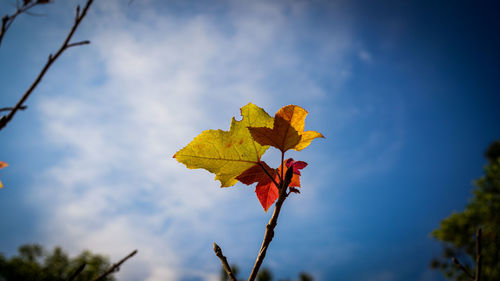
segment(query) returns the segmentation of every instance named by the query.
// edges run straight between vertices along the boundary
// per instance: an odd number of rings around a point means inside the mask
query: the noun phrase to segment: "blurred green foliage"
[[[440,227],[432,232],[433,237],[444,242],[444,250],[441,258],[432,260],[431,265],[432,268],[440,269],[448,279],[460,281],[470,280],[470,278],[451,261],[452,257],[456,257],[472,275],[474,275],[475,265],[475,233],[478,228],[482,228],[482,234],[481,238],[482,242],[482,276],[481,281],[496,281],[500,280],[500,170],[500,141],[496,141],[490,146],[485,155],[488,160],[488,164],[484,168],[485,175],[475,182],[476,187],[473,192],[473,196],[463,212],[459,213],[454,213],[442,221]]]
[[[84,269],[74,280],[77,281],[87,281],[92,280],[100,275],[110,266],[110,262],[106,257],[92,253],[88,251],[84,251],[76,257],[71,258],[59,247],[54,248],[51,252],[47,251],[41,246],[37,244],[27,244],[19,247],[17,255],[7,259],[3,254],[0,253],[0,281],[19,281],[23,280],[36,281],[66,281],[84,262],[86,265]],[[105,281],[115,281],[114,277],[109,274]]]
[[[256,281],[273,281],[273,275],[271,271],[267,268],[262,268],[259,272],[256,278]],[[300,273],[298,280],[299,281],[312,281],[314,280],[312,276],[306,273]],[[233,273],[237,280],[243,280],[238,277],[240,271],[238,266],[234,264],[230,266]],[[229,277],[223,268],[221,270],[220,280],[223,281],[230,281]],[[290,281],[290,279],[282,279],[279,281]]]

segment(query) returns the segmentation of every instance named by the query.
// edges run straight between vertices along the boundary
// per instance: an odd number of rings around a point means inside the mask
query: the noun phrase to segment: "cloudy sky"
[[[188,170],[171,156],[205,129],[228,129],[232,116],[239,117],[239,108],[252,101],[272,115],[283,105],[298,104],[309,111],[305,128],[322,132],[327,138],[314,141],[308,149],[288,155],[310,164],[302,173],[302,193],[287,200],[264,265],[272,270],[276,278],[296,278],[299,272],[306,271],[318,280],[443,281],[439,273],[427,269],[431,258],[440,254],[441,245],[428,236],[452,210],[461,211],[469,198],[473,180],[481,176],[484,150],[494,140],[500,138],[500,66],[499,7],[490,0],[477,4],[469,1],[377,1],[202,1],[108,0],[95,2],[74,38],[91,40],[93,44],[70,49],[58,59],[28,102],[28,110],[18,113],[8,127],[0,132],[0,159],[9,163],[0,176],[5,188],[0,190],[0,252],[11,256],[22,243],[37,242],[49,247],[60,245],[74,255],[85,249],[105,254],[115,261],[136,248],[140,253],[124,265],[116,276],[121,280],[217,280],[220,265],[211,248],[215,240],[232,263],[238,264],[244,277],[249,275],[271,213],[264,213],[252,188],[240,184],[222,190],[211,174],[203,170]],[[49,53],[56,51],[71,26],[76,4],[84,1],[59,1],[34,11],[44,16],[20,16],[10,28],[0,48],[0,106],[13,106],[42,67]],[[0,15],[13,12],[15,0],[1,1]],[[277,167],[279,154],[270,150],[264,159]]]

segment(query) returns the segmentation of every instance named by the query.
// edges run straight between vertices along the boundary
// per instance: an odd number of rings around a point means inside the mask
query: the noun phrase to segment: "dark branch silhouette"
[[[76,14],[74,23],[71,29],[67,35],[63,43],[54,55],[50,54],[46,63],[39,74],[14,107],[10,111],[7,115],[3,116],[0,120],[0,130],[2,130],[12,119],[18,110],[22,108],[24,103],[28,98],[40,82],[47,71],[60,55],[69,48],[82,45],[89,44],[91,41],[83,41],[72,43],[70,43],[73,35],[86,14],[93,1],[94,0],[88,0],[84,8],[80,12],[80,6],[77,6],[76,10]],[[12,21],[4,26],[4,22],[8,21],[9,17],[4,17],[2,20],[2,37],[5,32],[4,29],[6,30],[10,25]],[[45,3],[50,1],[44,0],[39,0],[30,5],[31,1],[25,1],[26,5],[31,7],[39,3]]]
[[[472,275],[469,271],[456,257],[452,257],[452,260],[455,265],[456,266],[466,274],[471,280],[472,281],[480,281],[481,279],[481,247],[482,247],[481,243],[481,239],[482,231],[480,227],[476,232],[475,239],[476,244],[475,247],[476,252],[475,267],[475,275]]]
[[[0,47],[2,42],[2,41],[7,31],[10,27],[18,15],[25,13],[28,14],[32,14],[29,10],[36,6],[50,3],[50,1],[48,0],[40,0],[34,1],[28,0],[24,0],[22,6],[17,5],[16,10],[16,12],[10,15],[6,14],[3,18],[2,16],[2,21],[0,31]]]
[[[119,270],[119,267],[126,261],[133,256],[139,251],[135,250],[134,251],[130,253],[130,254],[123,258],[118,262],[114,264],[107,270],[102,274],[93,280],[93,281],[97,281],[104,280],[108,275],[113,273]]]
[[[455,265],[456,266],[461,270],[472,280],[474,280],[474,277],[465,266],[460,263],[460,262],[456,257],[452,257],[452,261]]]
[[[481,241],[482,232],[481,228],[479,228],[476,233],[476,264],[475,277],[474,281],[480,281],[481,279],[481,265],[482,261],[481,252],[482,251],[481,246],[482,248]]]
[[[67,281],[71,281],[75,280],[76,277],[85,269],[86,263],[82,263],[68,279]]]
[[[3,107],[5,108],[0,108],[0,112],[7,111],[12,111],[13,109],[13,107]],[[20,107],[19,110],[23,110],[27,109],[27,106],[24,106],[24,105]]]

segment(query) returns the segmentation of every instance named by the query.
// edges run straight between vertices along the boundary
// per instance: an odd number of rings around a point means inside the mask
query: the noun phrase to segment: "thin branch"
[[[71,281],[75,280],[75,279],[84,269],[86,265],[86,263],[82,263],[68,279],[67,281]]]
[[[89,40],[85,40],[83,41],[72,43],[67,45],[67,48],[78,46],[90,44],[90,41]]]
[[[133,256],[137,253],[137,250],[132,251],[130,254],[123,258],[117,263],[113,264],[111,267],[98,277],[93,280],[93,281],[97,281],[104,280],[108,275],[113,273],[116,271],[118,271],[120,266],[127,260]]]
[[[223,254],[221,249],[214,241],[213,245],[214,251],[216,255],[220,260],[222,264],[224,269],[229,277],[231,281],[237,281],[237,280],[232,271],[231,268],[228,263],[226,258]]]
[[[258,273],[266,254],[268,248],[274,236],[274,230],[277,224],[277,221],[283,204],[288,195],[287,195],[286,191],[293,175],[293,169],[288,169],[286,174],[279,187],[279,196],[277,200],[273,214],[268,224],[266,225],[266,229],[263,241],[258,255],[248,281],[254,281]]]
[[[474,281],[480,281],[481,279],[481,272],[482,264],[481,266],[482,261],[481,248],[482,247],[481,242],[481,238],[482,232],[481,228],[479,228],[476,233],[476,265],[475,276]]]
[[[11,111],[15,108],[9,107],[3,107],[5,108],[0,108],[0,112],[7,111]],[[24,106],[24,105],[20,107],[19,110],[23,110],[27,109],[27,106]]]
[[[474,280],[474,277],[465,266],[461,264],[459,260],[455,257],[452,257],[452,261],[455,265],[456,266],[460,269],[472,280]]]
[[[51,1],[35,1],[22,6],[21,5],[20,7],[18,2],[17,5],[16,12],[11,15],[5,15],[2,19],[2,24],[0,30],[0,47],[4,36],[18,15],[23,14],[21,13],[32,14],[28,11],[32,8],[38,5],[46,4],[50,2]]]
[[[455,265],[456,266],[460,269],[473,281],[480,281],[481,279],[481,265],[482,261],[481,250],[482,245],[481,244],[481,238],[482,232],[481,228],[479,228],[476,233],[475,238],[476,245],[475,246],[476,253],[475,270],[475,275],[472,275],[468,269],[455,257],[452,257],[452,260]]]
[[[77,13],[74,23],[71,29],[67,35],[62,45],[54,55],[50,54],[48,60],[43,68],[34,81],[28,89],[7,116],[3,116],[0,120],[0,130],[2,130],[12,119],[18,110],[22,107],[24,103],[30,95],[40,82],[47,71],[51,66],[64,51],[69,48],[75,46],[86,44],[81,42],[88,42],[84,41],[75,43],[69,43],[73,35],[86,14],[93,1],[94,0],[88,0],[85,6],[82,11]],[[42,1],[38,1],[34,3],[38,3]],[[79,5],[77,9],[79,12]],[[2,26],[3,29],[3,23]]]

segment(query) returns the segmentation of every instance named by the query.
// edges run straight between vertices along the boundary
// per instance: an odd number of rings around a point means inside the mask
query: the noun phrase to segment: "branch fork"
[[[17,103],[10,111],[8,114],[0,118],[0,130],[2,130],[12,119],[19,109],[23,109],[25,102],[40,82],[48,70],[54,62],[63,52],[69,48],[84,45],[91,43],[87,40],[71,43],[70,42],[80,23],[86,15],[88,10],[93,2],[93,0],[88,0],[82,11],[79,6],[77,6],[75,20],[73,25],[62,44],[55,54],[49,54],[48,59],[46,63],[36,78]],[[51,1],[40,1],[29,3],[21,8],[12,16],[4,16],[2,20],[2,25],[0,35],[0,43],[6,31],[16,16],[34,6],[40,4],[44,4]]]
[[[282,165],[281,173],[278,173],[280,181],[278,185],[274,178],[267,171],[264,166],[261,166],[271,180],[275,183],[279,190],[279,196],[275,204],[275,207],[271,218],[266,226],[266,229],[263,241],[250,275],[248,281],[254,281],[258,273],[266,254],[268,248],[274,236],[274,230],[277,225],[278,218],[283,204],[290,193],[287,190],[293,176],[293,169],[287,169],[286,174],[283,176],[284,169]],[[224,269],[232,281],[236,281],[236,280],[228,264],[226,257],[222,255],[222,251],[218,245],[214,242],[214,251],[221,261]],[[282,152],[282,163],[284,158],[284,152]]]

